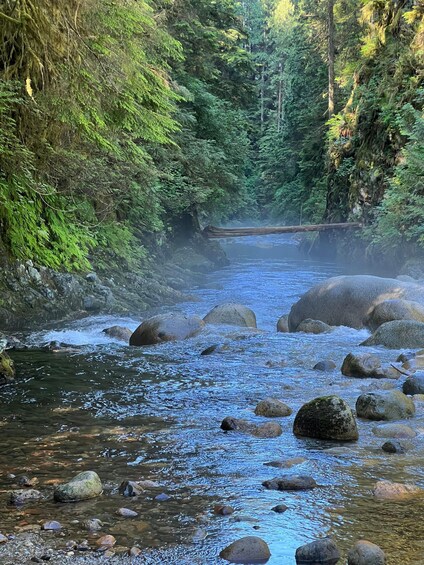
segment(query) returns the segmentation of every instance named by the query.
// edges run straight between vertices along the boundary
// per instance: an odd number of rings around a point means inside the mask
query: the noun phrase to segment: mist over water
[[[256,311],[259,333],[229,327],[209,326],[199,336],[186,341],[134,349],[106,337],[102,329],[116,324],[135,329],[141,321],[134,317],[94,316],[31,335],[33,344],[56,340],[85,347],[75,353],[16,353],[17,370],[26,377],[15,386],[5,388],[0,425],[4,439],[0,454],[0,523],[14,527],[17,515],[7,506],[8,472],[38,476],[41,488],[49,488],[54,480],[66,481],[82,470],[96,470],[106,485],[106,495],[88,502],[61,506],[46,501],[31,508],[31,519],[57,519],[66,525],[66,535],[78,540],[88,537],[80,522],[95,516],[110,525],[103,531],[116,536],[119,544],[153,549],[145,555],[145,563],[221,564],[218,551],[239,537],[257,534],[271,546],[271,565],[293,565],[297,546],[331,534],[344,553],[362,537],[380,545],[387,553],[389,565],[424,563],[421,526],[424,505],[421,499],[398,503],[380,503],[370,494],[376,481],[384,478],[424,486],[422,433],[424,429],[423,405],[418,404],[414,426],[419,432],[412,449],[402,456],[381,452],[382,439],[371,434],[376,422],[359,422],[360,441],[348,444],[299,439],[292,434],[293,418],[302,404],[319,395],[338,394],[353,407],[360,392],[400,386],[399,381],[347,379],[338,372],[321,373],[311,370],[317,361],[331,357],[339,366],[348,352],[365,352],[359,345],[369,333],[341,327],[328,334],[276,334],[276,322],[311,285],[332,276],[343,274],[341,268],[329,262],[313,261],[300,256],[293,237],[270,236],[261,238],[242,238],[224,243],[232,265],[209,275],[206,284],[189,292],[196,299],[167,309],[203,316],[215,305],[224,302],[240,302]],[[261,423],[267,420],[253,415],[257,401],[272,395],[292,406],[293,416],[276,420],[283,426],[283,436],[264,440],[242,434],[221,432],[219,425],[226,415]],[[302,457],[306,461],[290,470],[297,474],[311,474],[320,486],[312,491],[287,493],[263,490],[262,481],[290,472],[263,465],[271,460]],[[123,499],[115,490],[124,479],[151,479],[161,486],[137,500]],[[114,512],[125,505],[141,513],[136,520],[119,521]],[[232,505],[236,511],[231,517],[213,515],[213,506],[220,503]],[[399,352],[369,347],[385,361],[394,361]],[[221,347],[210,356],[200,356],[201,351],[215,343]],[[283,503],[290,508],[282,515],[272,512],[272,506]],[[169,493],[170,501],[159,503],[153,497],[160,492]]]

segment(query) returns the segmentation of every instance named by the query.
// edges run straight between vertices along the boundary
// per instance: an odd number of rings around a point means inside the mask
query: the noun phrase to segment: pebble
[[[124,496],[128,497],[132,497],[140,495],[142,492],[142,488],[139,483],[138,483],[134,481],[123,481],[119,487],[119,493]]]
[[[8,540],[8,538],[2,534],[0,534],[0,544],[6,543]]]
[[[273,511],[277,513],[284,513],[289,508],[284,504],[279,504],[272,508]]]
[[[113,547],[116,543],[116,540],[114,536],[110,535],[105,535],[100,537],[100,538],[96,540],[96,544],[100,549],[104,549]]]
[[[85,528],[90,531],[98,531],[102,529],[103,525],[102,521],[96,518],[95,518],[85,521],[84,524]]]
[[[137,557],[141,555],[142,551],[141,549],[135,546],[131,548],[128,553],[130,557]]]
[[[155,496],[154,500],[161,502],[166,501],[170,499],[170,496],[165,493],[158,494],[160,495]]]
[[[117,510],[116,514],[122,517],[129,518],[138,516],[138,514],[136,511],[126,508],[121,508]]]
[[[90,550],[90,548],[88,540],[83,540],[82,542],[77,544],[75,549],[78,551],[86,551]]]
[[[10,503],[14,505],[21,505],[27,502],[32,502],[44,498],[40,491],[33,489],[18,489],[20,490],[15,490],[11,492],[10,497]]]
[[[56,531],[60,530],[62,529],[62,525],[57,521],[48,521],[43,523],[42,528],[43,530]]]
[[[216,505],[214,508],[214,513],[218,515],[224,515],[222,516],[229,515],[230,515],[234,513],[234,508],[230,507],[232,506],[220,505]]]

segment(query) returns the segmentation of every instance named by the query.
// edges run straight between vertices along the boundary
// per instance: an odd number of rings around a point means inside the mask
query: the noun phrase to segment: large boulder
[[[234,542],[220,552],[219,556],[223,559],[231,563],[242,564],[253,564],[266,563],[271,556],[269,548],[265,541],[258,537],[254,536],[246,536]]]
[[[146,320],[133,332],[128,343],[133,346],[151,345],[171,341],[183,340],[196,335],[202,330],[204,323],[198,316],[188,316],[175,313],[157,315]]]
[[[214,307],[203,319],[204,322],[210,324],[221,324],[256,328],[256,317],[253,311],[244,305],[235,303],[225,303]]]
[[[424,346],[424,322],[420,322],[413,320],[394,320],[396,321],[387,322],[381,325],[368,339],[360,344],[366,346],[382,345],[388,348],[394,349],[411,348],[420,348]]]
[[[397,320],[413,320],[421,322],[424,322],[424,305],[414,301],[399,299],[392,299],[381,302],[375,306],[365,324],[373,331],[386,322]]]
[[[296,416],[293,427],[294,435],[321,439],[344,441],[358,440],[358,431],[355,417],[349,405],[342,399],[337,396],[326,396],[317,398],[309,402],[301,407]]]
[[[385,376],[384,371],[381,365],[381,360],[376,355],[368,354],[356,355],[352,353],[349,353],[344,360],[341,369],[342,374],[349,377],[360,378],[384,378]]]
[[[302,320],[309,318],[322,321],[331,326],[338,326],[342,325],[355,328],[363,328],[376,305],[387,300],[400,298],[415,301],[424,305],[424,286],[399,280],[366,275],[356,275],[352,276],[341,276],[328,279],[316,285],[301,297],[299,301],[292,306],[289,316],[289,329],[294,332]]]
[[[356,402],[356,411],[358,416],[366,419],[379,421],[380,420],[398,420],[412,417],[415,413],[415,407],[414,402],[402,392],[395,390],[385,392],[366,393],[359,396]]]
[[[94,471],[86,471],[80,473],[77,475],[67,483],[59,485],[54,489],[54,499],[58,502],[75,502],[92,499],[100,495],[103,491],[103,487],[99,476]]]

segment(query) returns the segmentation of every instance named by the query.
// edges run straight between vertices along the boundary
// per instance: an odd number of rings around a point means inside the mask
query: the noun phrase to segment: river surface
[[[56,340],[84,347],[74,353],[13,352],[20,379],[16,385],[2,388],[0,420],[0,531],[12,531],[17,524],[36,524],[54,518],[63,524],[65,536],[56,541],[60,548],[69,539],[82,540],[88,537],[83,521],[95,517],[106,523],[102,532],[114,534],[120,546],[139,546],[145,553],[143,564],[222,564],[218,552],[237,538],[256,534],[267,542],[271,551],[270,565],[294,565],[296,547],[331,534],[344,556],[357,539],[366,538],[384,548],[390,565],[416,565],[424,563],[424,503],[419,499],[407,502],[382,502],[374,499],[371,491],[377,480],[387,479],[424,486],[423,445],[424,413],[422,404],[417,404],[417,415],[411,423],[418,433],[406,455],[384,453],[380,448],[384,440],[371,433],[377,423],[359,421],[360,441],[346,444],[295,438],[291,430],[295,414],[302,404],[319,395],[338,394],[353,406],[360,392],[385,388],[401,388],[402,380],[362,380],[343,377],[339,369],[346,353],[366,351],[358,345],[369,333],[342,327],[322,335],[276,333],[276,322],[304,292],[321,280],[343,273],[336,265],[304,259],[298,253],[294,239],[269,237],[259,239],[247,238],[225,244],[232,265],[210,275],[206,286],[190,289],[194,300],[177,305],[173,310],[203,316],[215,305],[226,301],[240,302],[254,309],[261,332],[240,331],[235,327],[210,326],[200,335],[186,341],[134,349],[104,336],[102,329],[117,324],[136,329],[141,319],[106,316],[90,317],[26,336],[34,345]],[[293,408],[293,416],[279,419],[284,431],[279,438],[265,439],[220,430],[221,420],[228,415],[260,423],[267,420],[253,414],[257,401],[269,396],[280,398]],[[51,503],[52,487],[84,470],[96,470],[105,485],[105,494],[91,501],[67,505]],[[36,476],[48,500],[17,509],[7,505],[8,491],[12,488],[8,474]],[[290,472],[313,475],[320,487],[312,491],[290,493],[264,490],[262,481]],[[136,499],[122,498],[116,487],[124,480],[151,480],[159,484]],[[266,462],[304,457],[305,461],[289,470],[266,466]],[[339,368],[327,374],[311,370],[316,361],[331,357]],[[139,512],[138,519],[120,519],[114,512],[123,505]],[[217,504],[232,505],[236,511],[230,516],[214,516],[213,507]],[[368,347],[385,361],[394,361],[400,352]],[[202,357],[199,353],[212,344],[222,345],[211,355]],[[270,509],[281,502],[290,508],[282,515]],[[158,503],[153,497],[164,492],[171,498]]]

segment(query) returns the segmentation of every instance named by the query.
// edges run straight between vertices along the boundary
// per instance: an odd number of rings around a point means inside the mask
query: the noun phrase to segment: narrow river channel
[[[387,388],[400,388],[402,380],[349,379],[340,374],[341,361],[350,352],[364,352],[359,344],[369,333],[341,327],[327,334],[276,333],[276,322],[304,292],[321,280],[342,273],[341,267],[300,257],[293,238],[269,237],[229,242],[225,245],[232,265],[209,275],[207,285],[189,290],[194,300],[177,305],[173,310],[204,316],[216,303],[241,302],[255,311],[261,332],[244,331],[234,327],[210,326],[200,335],[190,340],[143,348],[132,348],[106,337],[101,330],[116,324],[135,329],[141,321],[137,318],[91,317],[33,334],[28,338],[34,345],[56,340],[84,347],[73,353],[15,352],[13,356],[21,379],[13,386],[2,388],[0,423],[0,529],[11,531],[20,520],[35,524],[48,519],[61,521],[65,536],[54,540],[57,547],[63,547],[68,539],[90,539],[82,523],[96,517],[106,524],[101,532],[114,535],[120,546],[139,546],[143,551],[143,564],[219,564],[218,552],[236,539],[248,535],[259,535],[271,547],[270,565],[294,565],[296,547],[331,534],[344,556],[357,539],[367,539],[383,547],[389,565],[416,565],[424,563],[424,502],[420,499],[404,502],[384,502],[373,499],[372,489],[378,479],[387,479],[424,486],[423,454],[424,408],[419,402],[413,426],[419,432],[406,454],[386,454],[380,449],[384,440],[371,433],[376,422],[359,421],[359,442],[345,444],[295,438],[292,432],[293,418],[303,403],[319,395],[338,394],[353,407],[360,392]],[[47,500],[19,509],[7,505],[11,473],[38,477],[40,490],[48,494],[57,481],[65,482],[82,470],[96,470],[105,485],[105,494],[91,501],[65,505]],[[263,439],[219,429],[226,415],[258,422],[267,421],[253,413],[258,401],[269,396],[281,399],[293,408],[293,415],[278,420],[283,427],[282,437]],[[266,491],[261,485],[264,480],[290,472],[314,476],[320,488],[303,492]],[[116,490],[124,479],[153,481],[159,485],[136,499],[124,499]],[[328,374],[311,370],[317,361],[333,358],[338,368]],[[268,461],[296,459],[300,462],[289,470],[267,466]],[[138,519],[119,519],[115,513],[122,505],[138,511]],[[368,347],[385,361],[394,361],[400,352]],[[218,516],[212,512],[215,504],[231,505],[236,511],[230,516]],[[200,356],[202,350],[216,343],[220,346],[212,355]],[[287,511],[279,515],[270,509],[279,504],[287,504]],[[155,495],[165,492],[170,499],[157,502]]]

